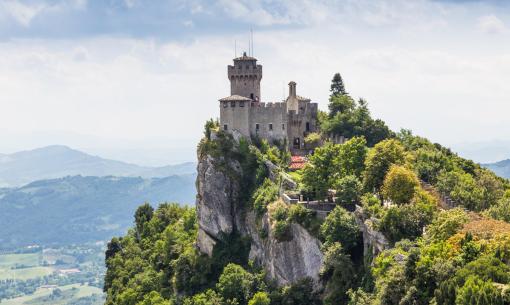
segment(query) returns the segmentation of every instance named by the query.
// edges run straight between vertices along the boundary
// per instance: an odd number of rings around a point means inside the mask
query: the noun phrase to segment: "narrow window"
[[[231,103],[231,107],[234,108],[236,103],[234,102],[236,101],[232,101]]]
[[[225,123],[223,127],[224,131],[227,131],[228,129],[228,125],[226,124]]]
[[[260,127],[258,123],[255,124],[256,130],[257,131],[259,131]]]
[[[282,130],[285,130],[285,124],[282,124]]]
[[[228,107],[228,102],[223,102],[223,107],[226,108]]]
[[[308,122],[306,122],[306,131],[309,132],[310,130],[310,123]]]
[[[269,123],[269,130],[272,131],[273,129],[273,124],[271,123]]]
[[[250,97],[253,101],[254,97],[254,94],[252,93],[251,92]]]
[[[245,105],[244,106],[244,101],[240,101],[239,103],[239,107],[244,107]]]

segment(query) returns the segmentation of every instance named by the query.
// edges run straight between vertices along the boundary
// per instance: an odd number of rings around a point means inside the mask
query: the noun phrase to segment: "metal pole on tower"
[[[234,43],[235,47],[234,45],[235,50],[235,54],[234,58],[237,58],[237,42],[236,39]]]
[[[253,30],[254,29],[250,28],[251,44],[251,56],[254,56],[253,43]]]

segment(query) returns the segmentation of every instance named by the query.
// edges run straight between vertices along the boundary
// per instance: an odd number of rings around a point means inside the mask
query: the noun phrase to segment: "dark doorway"
[[[300,139],[301,138],[298,137],[294,138],[293,143],[293,148],[296,149],[300,149]]]

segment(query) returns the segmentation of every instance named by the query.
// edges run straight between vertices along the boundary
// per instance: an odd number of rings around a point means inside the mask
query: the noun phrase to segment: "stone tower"
[[[261,97],[260,90],[260,84],[262,77],[262,66],[257,64],[257,59],[246,55],[245,51],[242,56],[234,59],[234,65],[228,65],[228,75],[231,85],[231,96],[237,95],[251,99],[252,101],[259,102]]]

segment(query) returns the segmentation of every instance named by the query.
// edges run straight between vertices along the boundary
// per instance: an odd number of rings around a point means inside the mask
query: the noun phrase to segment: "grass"
[[[24,280],[31,279],[44,276],[49,275],[53,273],[54,269],[50,267],[28,267],[30,268],[14,269],[4,268],[0,268],[0,280],[14,279],[19,280]]]
[[[102,295],[102,290],[96,287],[93,287],[86,285],[73,284],[73,285],[60,286],[59,288],[62,292],[62,297],[55,299],[51,299],[50,296],[52,292],[52,289],[38,289],[33,295],[25,296],[7,300],[2,300],[2,305],[64,305],[71,304],[79,298],[91,296],[95,294]],[[77,290],[73,290],[74,287]]]
[[[6,254],[0,255],[0,268],[10,268],[17,265],[33,266],[37,266],[39,265],[40,253],[31,253],[27,254]]]

